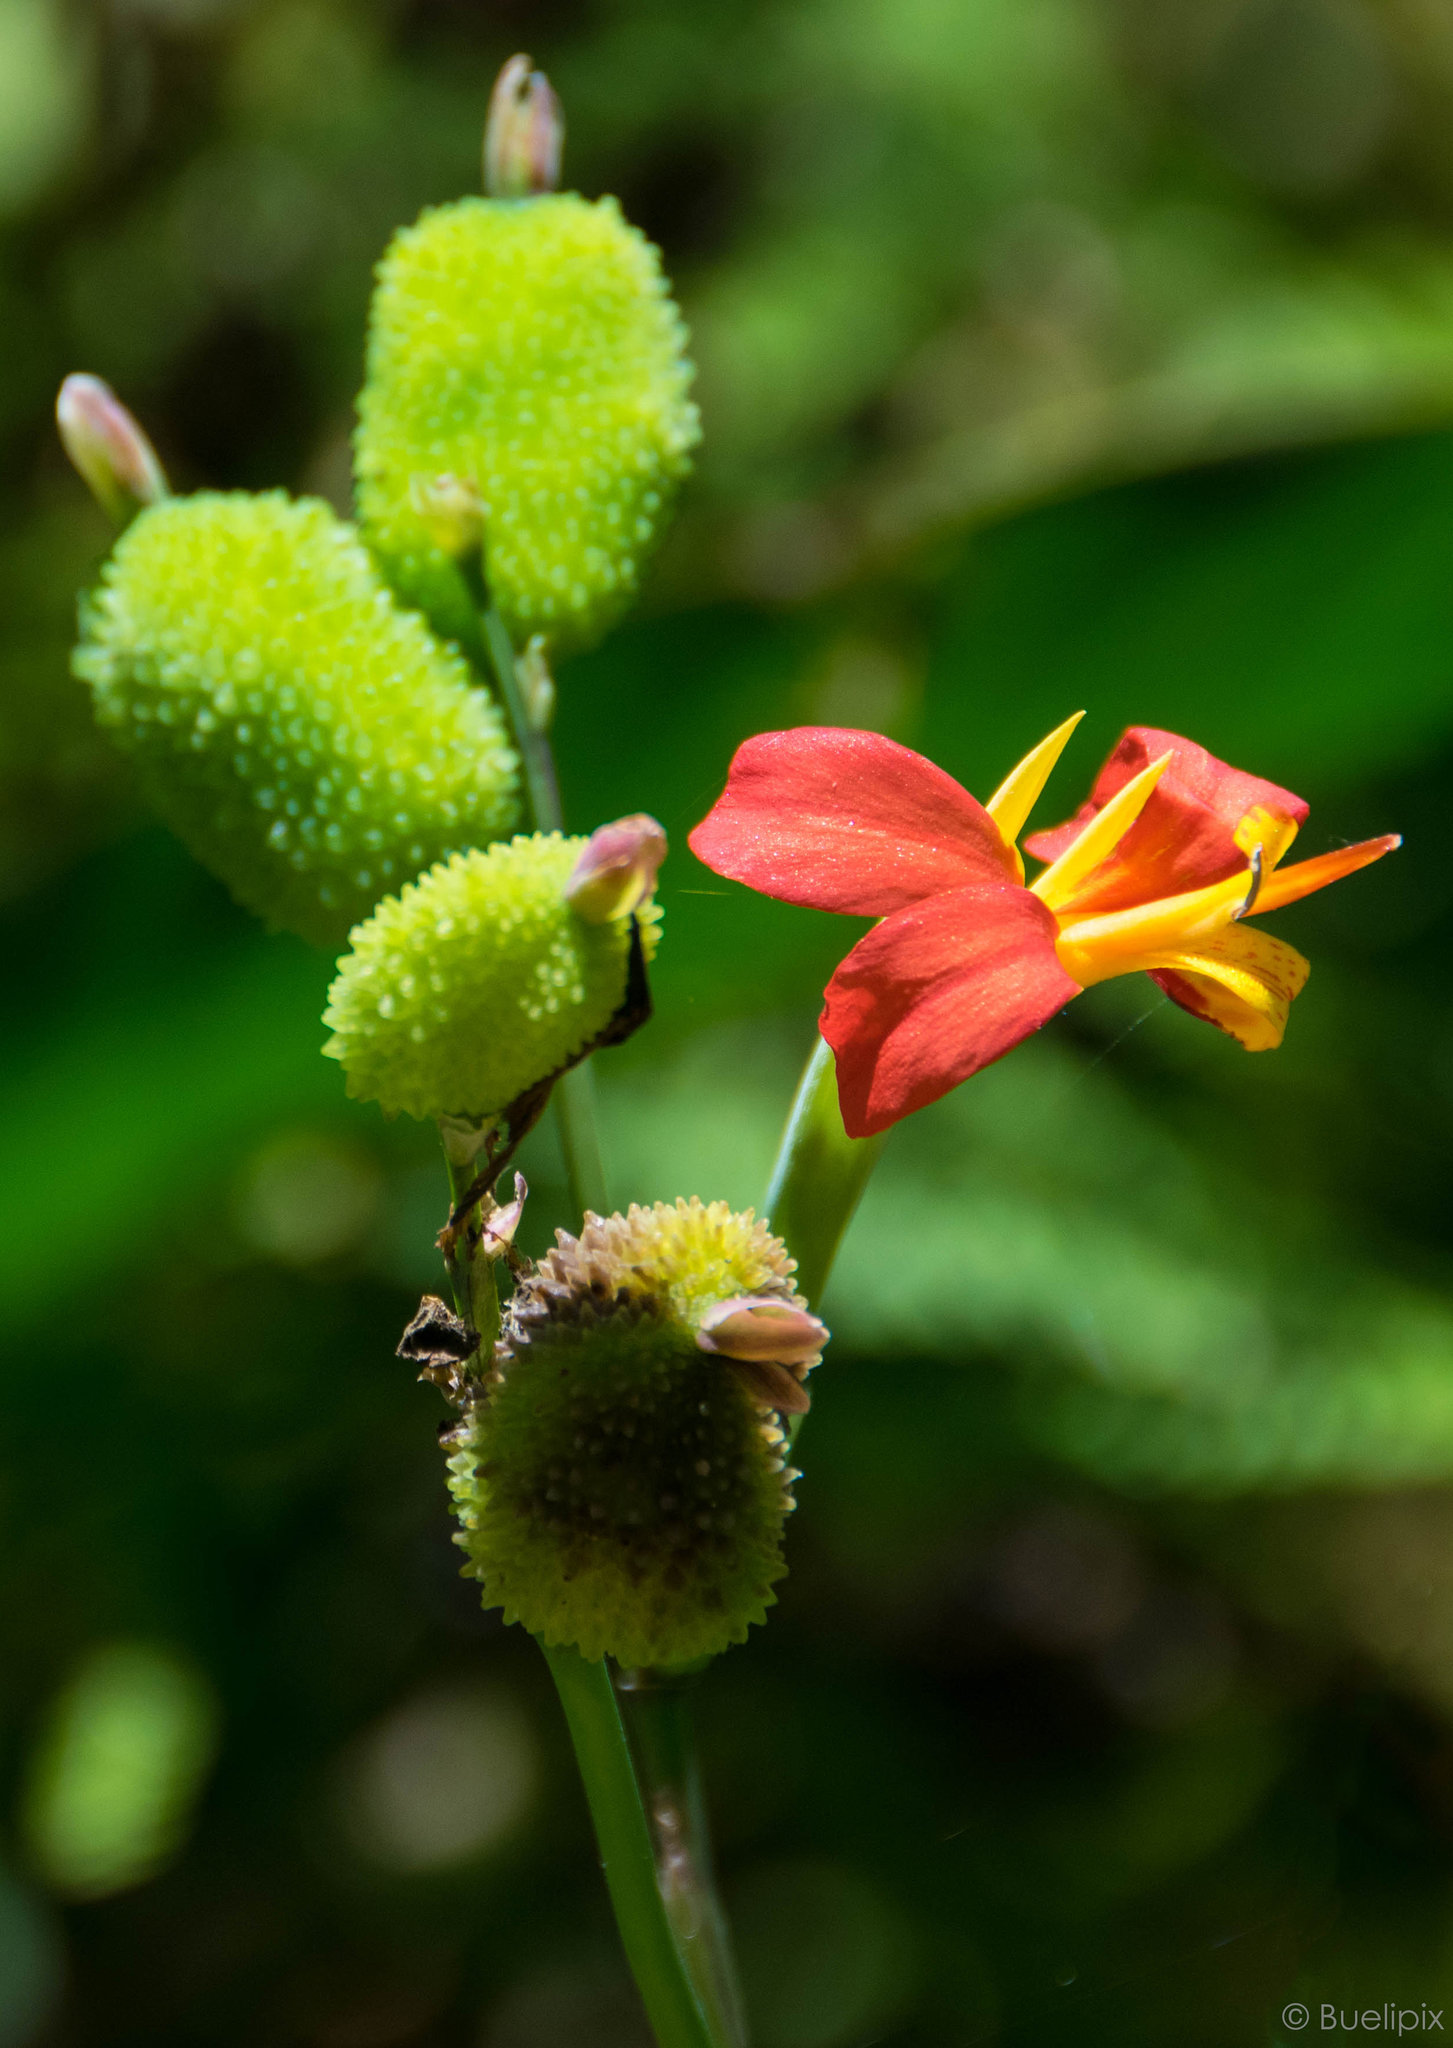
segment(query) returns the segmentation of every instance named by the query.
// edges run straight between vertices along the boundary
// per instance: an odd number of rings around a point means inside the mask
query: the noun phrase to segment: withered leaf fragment
[[[468,1369],[469,1361],[478,1355],[479,1336],[437,1296],[426,1295],[402,1336],[395,1354],[419,1366],[418,1378],[436,1385],[455,1406],[468,1406],[478,1389],[477,1379]]]

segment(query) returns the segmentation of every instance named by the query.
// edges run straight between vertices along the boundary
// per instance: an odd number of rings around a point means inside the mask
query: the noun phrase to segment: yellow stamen
[[[1088,824],[1066,851],[1039,876],[1031,888],[1051,910],[1072,897],[1084,879],[1106,858],[1137,819],[1173,757],[1169,750],[1127,783]]]
[[[1085,714],[1082,710],[1066,720],[1034,748],[1012,769],[985,806],[1007,845],[1013,848],[1071,735]]]

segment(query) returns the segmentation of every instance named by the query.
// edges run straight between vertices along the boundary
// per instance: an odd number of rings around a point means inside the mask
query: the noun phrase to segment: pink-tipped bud
[[[786,1366],[804,1365],[816,1360],[830,1336],[823,1322],[808,1312],[774,1297],[743,1296],[731,1298],[713,1305],[701,1318],[697,1340],[699,1348],[741,1361],[773,1362]]]
[[[484,172],[486,193],[495,198],[521,198],[554,191],[558,186],[564,135],[564,118],[559,102],[544,73],[532,70],[530,57],[516,54],[503,66],[492,92],[484,139]]]
[[[514,1176],[514,1199],[507,1204],[494,1207],[482,1220],[480,1251],[486,1258],[495,1259],[506,1256],[512,1246],[528,1195],[528,1187],[523,1175],[517,1171]]]
[[[78,372],[65,378],[57,397],[56,416],[60,435],[68,456],[104,510],[123,526],[139,511],[168,495],[167,481],[153,447],[139,424],[102,379]]]
[[[480,552],[484,538],[484,510],[480,492],[472,480],[445,473],[431,478],[416,474],[410,480],[409,499],[431,538],[441,551],[456,562]]]
[[[598,828],[581,853],[564,890],[567,900],[579,916],[590,924],[604,924],[635,910],[653,893],[658,872],[669,846],[662,826],[648,814],[636,814]]]

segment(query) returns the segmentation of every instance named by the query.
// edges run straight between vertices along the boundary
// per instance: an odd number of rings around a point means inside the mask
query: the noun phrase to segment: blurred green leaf
[[[33,1759],[24,1817],[30,1853],[52,1888],[78,1899],[105,1897],[154,1877],[184,1846],[193,1806],[215,1745],[216,1709],[210,1687],[192,1665],[172,1651],[150,1645],[114,1642],[94,1651],[56,1702]]]
[[[211,962],[69,1016],[66,1028],[10,1066],[3,1085],[5,1145],[0,1153],[0,1318],[22,1327],[54,1302],[56,1289],[80,1256],[97,1279],[150,1245],[154,1233],[185,1212],[198,1187],[213,1185],[241,1142],[281,1118],[336,1104],[337,1082],[317,1053],[326,967],[295,941],[258,937]]]
[[[92,52],[84,18],[50,0],[0,0],[0,215],[16,211],[39,196],[78,147],[88,107]]]

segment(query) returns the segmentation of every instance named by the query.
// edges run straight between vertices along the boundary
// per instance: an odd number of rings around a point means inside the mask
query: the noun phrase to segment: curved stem
[[[764,1204],[764,1215],[798,1262],[797,1286],[814,1306],[818,1302],[842,1240],[882,1149],[882,1136],[854,1141],[844,1130],[838,1103],[834,1055],[820,1037],[804,1069],[786,1124]]]
[[[603,1662],[587,1662],[576,1651],[541,1644],[564,1709],[593,1820],[604,1874],[625,1951],[660,2048],[736,2048],[740,2038],[721,2032],[708,2015],[688,1967],[679,1935],[659,1883],[655,1849],[615,1690]]]

